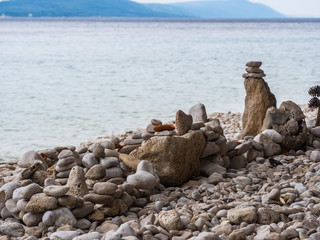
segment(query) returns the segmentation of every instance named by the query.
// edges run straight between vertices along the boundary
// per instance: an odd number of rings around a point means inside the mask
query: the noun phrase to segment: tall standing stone
[[[242,119],[242,132],[241,137],[249,136],[254,136],[260,133],[260,131],[263,125],[263,121],[265,117],[266,112],[268,108],[276,106],[276,97],[272,94],[268,85],[263,78],[265,75],[263,71],[259,68],[263,62],[249,62],[245,65],[250,68],[246,69],[248,73],[243,74],[244,79],[244,84],[246,91],[245,104],[245,108],[244,113]]]

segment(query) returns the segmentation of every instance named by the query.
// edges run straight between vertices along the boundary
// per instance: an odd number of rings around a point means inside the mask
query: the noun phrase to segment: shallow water
[[[244,71],[246,62],[252,60],[263,60],[262,68],[267,75],[265,79],[276,96],[279,104],[285,100],[292,100],[298,103],[306,103],[309,99],[307,92],[309,87],[319,83],[320,77],[320,21],[305,22],[195,21],[126,21],[91,19],[87,21],[69,20],[0,21],[0,138],[0,159],[4,160],[21,157],[24,151],[48,148],[63,145],[76,145],[83,141],[101,136],[116,134],[146,126],[152,117],[165,121],[174,119],[175,113],[179,108],[186,111],[194,104],[201,102],[205,104],[208,112],[243,111],[245,93],[241,76]]]

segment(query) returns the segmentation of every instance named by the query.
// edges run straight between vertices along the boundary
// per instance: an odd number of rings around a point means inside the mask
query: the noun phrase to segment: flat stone
[[[93,188],[95,192],[95,193],[103,195],[113,195],[118,188],[119,187],[115,184],[107,182],[99,182],[95,184]]]
[[[151,124],[156,125],[162,125],[162,121],[157,119],[151,119]]]
[[[117,167],[119,166],[119,161],[118,157],[106,157],[100,160],[100,164],[106,168]],[[119,154],[118,155],[119,157]]]
[[[236,155],[240,155],[246,153],[250,148],[251,150],[252,144],[251,142],[246,142],[244,143],[243,143],[239,145],[238,145],[235,147]]]
[[[91,221],[87,220],[89,219],[83,218],[77,221],[77,223],[76,228],[78,228],[82,230],[88,230],[91,226],[91,224],[92,226]],[[87,235],[88,234],[85,234],[81,236]],[[89,240],[92,238],[87,239]],[[100,239],[99,237],[98,239]]]
[[[79,207],[84,205],[84,201],[82,197],[75,196],[71,195],[64,195],[66,196],[62,196],[57,199],[57,202],[59,206],[64,207],[72,208]]]
[[[80,218],[85,217],[94,211],[94,204],[90,202],[85,202],[83,206],[77,207],[72,210],[72,212],[76,218]]]
[[[247,62],[246,65],[248,67],[257,67],[257,68],[261,67],[262,63],[261,61],[249,61],[251,62]]]
[[[105,171],[107,179],[118,178],[120,178],[124,177],[124,173],[122,169],[119,167],[110,167],[112,168],[107,168]]]
[[[105,149],[105,158],[109,157],[113,157],[118,158],[119,156],[119,152],[115,150],[107,149]]]
[[[73,240],[96,240],[96,239],[100,240],[102,236],[101,235],[99,232],[89,232],[91,233],[87,233],[80,236],[78,236],[72,239]]]
[[[97,204],[111,205],[112,201],[113,201],[113,197],[109,195],[101,195],[93,193],[90,193],[84,196],[84,200],[87,201]]]
[[[105,148],[105,154],[107,149],[110,150],[114,150],[115,148],[115,144],[119,144],[120,142],[118,138],[113,138],[113,141],[105,140],[101,142],[100,141],[100,145],[104,148]]]
[[[124,145],[136,145],[140,144],[145,140],[143,139],[128,139],[128,138],[124,140]]]
[[[88,151],[88,147],[84,146],[80,146],[76,147],[75,151],[79,154],[86,153]]]
[[[257,220],[257,211],[255,207],[251,206],[247,207],[241,207],[232,209],[228,211],[227,217],[230,222],[234,224],[239,224],[243,222],[250,223],[255,223]]]
[[[267,75],[263,73],[246,73],[241,76],[244,78],[255,78],[259,79],[264,77]]]
[[[50,210],[57,208],[57,199],[53,197],[47,195],[43,193],[39,193],[32,196],[26,207],[26,211],[34,213],[47,211]]]
[[[172,131],[176,129],[175,128],[172,124],[165,124],[163,125],[158,125],[154,127],[154,131],[157,133],[158,132],[168,131]]]
[[[62,172],[67,171],[71,169],[73,169],[71,168],[78,165],[74,162],[71,163],[64,166],[60,166],[56,165],[55,170],[58,172]]]
[[[55,232],[50,235],[50,239],[56,240],[60,239],[67,240],[71,240],[78,236],[79,234],[79,232],[75,231],[57,231],[59,232]]]
[[[191,130],[198,130],[203,127],[205,127],[205,126],[204,122],[193,122],[192,127],[191,125]]]
[[[257,73],[264,74],[264,71],[262,70],[258,67],[249,67],[245,69],[248,73]]]
[[[106,174],[106,169],[103,165],[99,164],[95,164],[97,165],[92,166],[87,172],[85,175],[86,178],[96,180],[103,178]]]
[[[55,197],[59,197],[64,195],[68,192],[70,188],[67,186],[56,186],[52,185],[54,186],[49,186],[45,187],[43,191],[46,195]]]
[[[21,237],[25,234],[25,230],[22,224],[14,222],[5,222],[0,225],[0,233],[8,236],[15,237]]]
[[[131,184],[138,189],[148,189],[150,190],[154,188],[158,183],[159,179],[157,179],[154,175],[147,172],[138,172],[136,173],[127,177],[127,181],[130,185]]]

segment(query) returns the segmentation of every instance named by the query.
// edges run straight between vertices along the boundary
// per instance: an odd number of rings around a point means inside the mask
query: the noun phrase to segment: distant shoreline
[[[98,22],[245,22],[279,22],[284,23],[289,22],[287,23],[304,22],[320,22],[320,18],[191,18],[193,17],[187,18],[173,18],[157,17],[159,18],[149,17],[14,17],[6,16],[4,17],[0,17],[0,21],[31,21],[29,22],[36,21],[75,21]]]

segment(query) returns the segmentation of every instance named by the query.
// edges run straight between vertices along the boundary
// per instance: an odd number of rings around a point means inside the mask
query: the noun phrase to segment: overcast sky
[[[320,0],[251,0],[249,1],[262,3],[269,6],[282,13],[288,15],[292,16],[309,17],[320,17]],[[133,1],[144,3],[148,3],[152,2],[163,3],[182,2],[189,1],[200,1],[198,0],[135,0]]]

